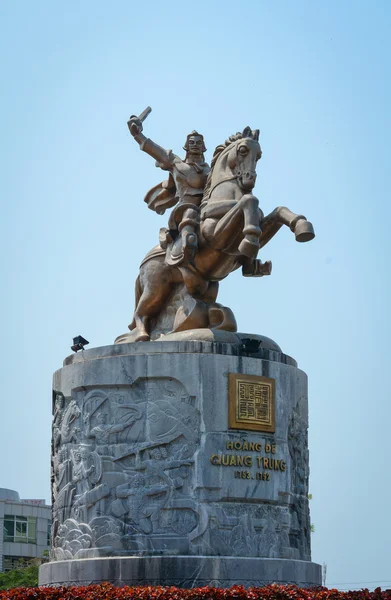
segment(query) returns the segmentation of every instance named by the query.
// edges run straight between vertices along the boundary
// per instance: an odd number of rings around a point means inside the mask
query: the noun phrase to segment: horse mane
[[[215,166],[217,161],[221,155],[223,151],[230,147],[233,143],[241,139],[246,138],[250,138],[258,140],[259,134],[259,130],[252,131],[250,127],[246,127],[242,132],[238,132],[229,136],[223,144],[218,145],[215,149],[212,159],[210,167],[210,171],[208,175],[204,190],[203,198],[202,201],[204,202],[208,201],[210,195],[211,183],[213,172]]]

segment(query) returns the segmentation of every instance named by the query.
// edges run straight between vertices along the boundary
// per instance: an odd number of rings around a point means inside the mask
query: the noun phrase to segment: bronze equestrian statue
[[[152,188],[147,194],[145,200],[150,208],[162,215],[167,208],[175,207],[170,215],[167,228],[160,229],[159,242],[143,259],[136,282],[134,318],[129,327],[131,332],[118,337],[116,343],[162,339],[164,334],[204,329],[236,331],[236,322],[231,310],[216,303],[219,282],[241,266],[244,277],[259,277],[271,274],[271,261],[263,262],[257,257],[260,248],[264,247],[283,225],[287,225],[295,235],[297,242],[311,241],[315,236],[312,224],[302,215],[295,214],[285,207],[278,207],[265,217],[259,206],[259,201],[252,193],[256,180],[256,165],[262,154],[259,142],[259,130],[252,130],[248,127],[230,137],[215,149],[210,168],[204,158],[205,146],[203,136],[194,131],[188,135],[184,148],[187,154],[183,160],[144,136],[142,122],[152,109],[148,108],[140,117],[131,117],[128,123],[130,132],[142,150],[155,158],[157,166],[169,172],[168,180]]]

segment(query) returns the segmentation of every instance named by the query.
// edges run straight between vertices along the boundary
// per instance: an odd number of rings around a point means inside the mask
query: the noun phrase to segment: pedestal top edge
[[[214,560],[242,562],[247,563],[251,562],[255,564],[260,562],[269,563],[290,563],[306,565],[315,565],[317,568],[319,565],[310,560],[295,559],[289,558],[267,557],[255,557],[223,556],[199,555],[171,554],[155,556],[145,555],[139,556],[135,555],[113,556],[102,556],[94,557],[52,561],[42,564],[46,569],[54,565],[58,566],[73,563],[89,563],[93,562],[97,563],[102,562],[117,562],[142,561],[147,560],[150,562],[170,562],[172,559],[186,561],[191,563],[199,559],[209,561]]]
[[[259,347],[255,352],[248,349],[242,344],[225,343],[221,342],[193,341],[171,341],[137,342],[125,344],[115,344],[87,349],[70,355],[65,358],[63,362],[63,367],[92,360],[124,356],[139,355],[174,354],[209,354],[231,356],[238,356],[281,363],[297,367],[297,362],[293,358],[279,350],[268,348],[267,343],[268,338],[264,338],[265,342],[259,339],[262,336],[254,336],[260,343]]]

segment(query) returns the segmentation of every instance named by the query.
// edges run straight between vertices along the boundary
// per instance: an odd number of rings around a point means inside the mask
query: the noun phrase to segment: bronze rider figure
[[[171,151],[163,148],[144,135],[142,121],[137,117],[132,116],[128,123],[130,132],[142,150],[154,158],[158,167],[169,172],[168,180],[157,185],[148,192],[145,198],[149,208],[160,214],[164,214],[166,209],[175,206],[169,217],[168,229],[160,229],[160,246],[166,250],[166,264],[173,266],[185,266],[193,261],[198,245],[198,236],[200,217],[200,206],[207,177],[210,171],[209,165],[205,162],[204,155],[206,149],[203,136],[196,131],[192,131],[187,137],[184,147],[186,154],[183,160]]]

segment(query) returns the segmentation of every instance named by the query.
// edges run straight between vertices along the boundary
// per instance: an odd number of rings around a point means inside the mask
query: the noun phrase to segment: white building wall
[[[3,530],[4,520],[1,516],[0,521],[0,572],[3,572],[3,536],[2,534]]]
[[[51,507],[42,503],[38,500],[34,501],[30,501],[20,500],[17,492],[8,489],[0,488],[0,572],[4,571],[4,556],[34,558],[42,556],[45,550],[49,550],[49,546],[47,543],[47,537],[48,523],[51,519]],[[36,518],[36,543],[12,542],[4,542],[4,515],[10,515]]]

